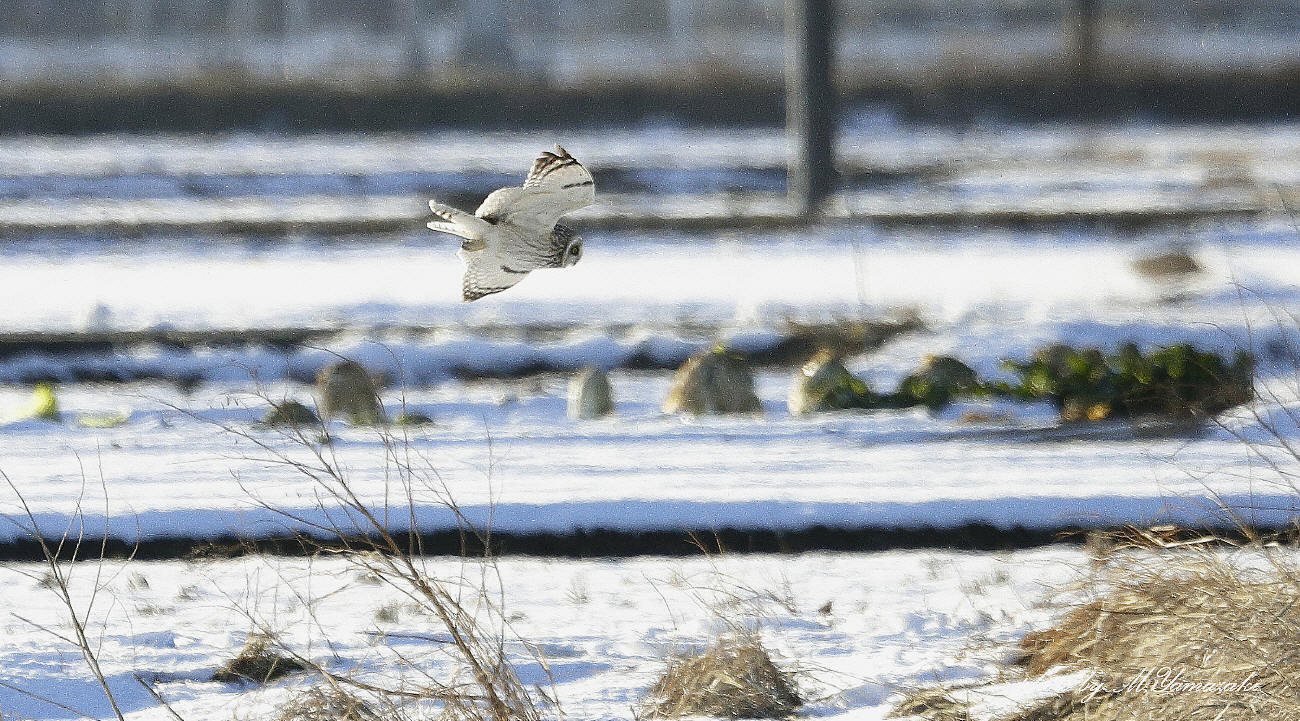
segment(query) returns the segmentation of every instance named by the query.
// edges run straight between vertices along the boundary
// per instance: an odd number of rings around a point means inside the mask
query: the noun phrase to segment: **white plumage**
[[[582,239],[558,221],[564,215],[594,202],[594,182],[589,171],[557,144],[554,152],[544,152],[534,162],[522,186],[501,188],[488,195],[473,215],[432,200],[429,204],[437,219],[427,224],[430,229],[464,238],[458,253],[465,265],[462,287],[463,300],[470,301],[511,288],[534,269],[568,267],[580,260]]]

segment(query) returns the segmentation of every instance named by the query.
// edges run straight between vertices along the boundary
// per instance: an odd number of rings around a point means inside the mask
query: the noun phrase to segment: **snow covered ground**
[[[1021,633],[1044,625],[1055,611],[1040,600],[1086,576],[1086,556],[1076,549],[1052,548],[1004,554],[917,552],[582,561],[505,560],[500,563],[501,602],[517,636],[535,645],[548,661],[556,696],[568,718],[580,721],[629,717],[671,653],[698,648],[723,628],[719,614],[735,622],[757,622],[778,664],[797,671],[807,699],[802,714],[829,719],[882,719],[899,693],[937,681],[989,677]],[[109,563],[91,619],[91,636],[108,679],[129,720],[170,718],[132,677],[148,679],[187,721],[275,717],[278,708],[314,679],[289,677],[260,688],[207,681],[219,665],[236,654],[251,630],[269,628],[289,647],[333,671],[372,681],[419,680],[421,672],[445,679],[449,662],[439,649],[437,623],[392,589],[369,582],[339,559],[248,558],[226,561]],[[20,564],[0,569],[2,605],[31,623],[8,615],[0,621],[6,640],[0,647],[0,705],[9,719],[103,717],[111,713],[74,647],[31,625],[64,628],[39,566]],[[504,647],[526,683],[546,683],[545,675],[518,640]],[[478,584],[477,567],[441,559],[430,564],[435,576]],[[96,568],[86,564],[73,574],[79,609],[88,600]],[[24,696],[18,688],[53,696],[68,708],[61,709]],[[1050,694],[1051,680],[1026,690],[1026,696]]]
[[[323,134],[292,136],[256,134],[171,135],[29,136],[0,138],[0,198],[132,198],[395,194],[429,191],[486,192],[521,175],[538,152],[559,141],[602,178],[617,180],[615,188],[652,190],[656,193],[715,191],[742,181],[747,188],[780,189],[787,147],[781,128],[695,128],[666,123],[632,128],[584,129],[581,133],[448,131],[419,133]],[[1300,131],[1293,124],[1179,125],[1137,123],[1103,126],[1065,123],[1023,126],[990,123],[966,128],[908,124],[889,112],[865,110],[847,114],[837,132],[837,160],[845,172],[880,172],[878,182],[907,173],[957,177],[953,185],[973,190],[999,188],[1009,193],[1048,184],[1128,190],[1134,194],[1237,179],[1289,185],[1299,181]],[[897,188],[900,193],[935,187],[912,183]],[[766,171],[766,176],[744,176],[742,172]]]
[[[1060,233],[900,231],[837,225],[768,235],[761,242],[724,235],[709,239],[631,233],[593,236],[585,262],[567,271],[538,271],[510,292],[468,305],[457,301],[459,264],[442,242],[409,240],[372,246],[323,244],[258,247],[181,243],[166,248],[108,244],[95,252],[55,242],[42,254],[13,254],[0,271],[10,302],[0,304],[0,323],[11,328],[170,327],[356,326],[319,348],[129,348],[71,357],[32,352],[0,360],[0,376],[12,381],[69,374],[70,368],[161,369],[160,375],[204,381],[189,393],[167,385],[66,385],[59,390],[67,425],[22,420],[0,427],[1,464],[46,523],[57,524],[75,505],[79,462],[104,476],[113,535],[209,537],[234,532],[283,533],[276,520],[252,508],[252,497],[310,514],[315,492],[309,480],[277,466],[217,423],[275,441],[275,433],[253,428],[266,406],[250,392],[310,401],[310,388],[296,383],[341,353],[406,384],[384,391],[390,409],[401,403],[435,418],[436,426],[411,430],[412,442],[474,518],[517,533],[603,527],[628,529],[955,526],[970,522],[1049,528],[1205,517],[1208,496],[1257,510],[1259,522],[1286,522],[1295,506],[1293,489],[1266,473],[1234,433],[1263,437],[1253,410],[1274,418],[1284,439],[1296,439],[1296,325],[1286,316],[1300,301],[1300,256],[1289,223],[1211,224],[1188,231],[1157,231],[1129,245],[1098,230]],[[934,417],[920,410],[791,418],[783,405],[793,368],[763,369],[757,376],[764,417],[684,420],[659,413],[670,380],[668,371],[615,371],[616,418],[588,423],[564,419],[564,373],[513,380],[454,381],[451,369],[468,367],[504,373],[544,362],[561,369],[592,363],[612,368],[636,353],[684,354],[719,339],[750,349],[779,341],[787,320],[873,317],[915,312],[928,326],[849,360],[877,389],[890,389],[928,353],[956,354],[988,378],[1004,374],[998,363],[1056,341],[1113,348],[1128,339],[1150,347],[1185,341],[1224,351],[1250,347],[1260,357],[1260,385],[1271,397],[1199,435],[1144,439],[1116,432],[1066,441],[1042,429],[1054,424],[1051,408],[977,408],[993,421],[970,424],[959,407]],[[375,431],[335,425],[333,447],[368,500],[383,498],[385,452]],[[1155,283],[1132,272],[1131,257],[1176,239],[1190,242],[1207,271],[1179,285]],[[416,517],[424,529],[448,528],[453,522],[434,501],[421,500]],[[367,324],[423,322],[435,330],[422,334],[365,331]],[[21,409],[30,391],[19,383],[0,388],[0,408]],[[76,417],[125,414],[127,423],[113,428],[83,427]],[[531,325],[559,328],[540,342],[517,330]]]
[[[318,522],[325,516],[316,482],[273,458],[278,450],[302,459],[307,450],[258,425],[268,398],[311,400],[305,380],[340,353],[388,376],[383,402],[431,415],[435,424],[398,431],[435,491],[450,493],[471,520],[499,531],[660,530],[953,527],[972,522],[1038,528],[1217,519],[1220,502],[1259,523],[1281,524],[1296,516],[1296,458],[1266,444],[1300,443],[1297,368],[1300,250],[1293,221],[1281,215],[1129,229],[1081,226],[1046,229],[893,228],[844,221],[780,231],[591,231],[579,266],[535,273],[511,291],[467,305],[458,300],[460,266],[448,241],[426,233],[371,237],[266,239],[165,233],[130,238],[30,233],[0,247],[0,334],[302,328],[334,330],[313,347],[128,345],[62,354],[34,347],[0,356],[0,466],[46,531],[60,532],[79,511],[90,535],[155,538],[284,534],[290,524],[260,503]],[[671,373],[622,367],[630,357],[676,358],[718,340],[754,351],[782,341],[792,324],[913,316],[925,325],[847,361],[877,389],[889,389],[931,352],[957,355],[989,378],[1046,343],[1155,346],[1187,341],[1222,352],[1246,348],[1258,354],[1260,400],[1197,432],[1149,437],[1115,426],[1063,434],[1050,407],[967,403],[932,416],[921,410],[791,417],[783,405],[793,367],[763,367],[756,373],[762,416],[686,419],[660,414]],[[930,552],[723,559],[728,573],[791,603],[769,605],[764,636],[785,661],[810,670],[810,716],[881,718],[892,693],[911,684],[989,674],[998,653],[965,655],[972,646],[1010,640],[1049,615],[1035,600],[1080,574],[1088,561],[1078,549],[1051,548],[1005,555]],[[249,609],[314,659],[391,675],[379,637],[437,669],[428,648],[400,637],[429,623],[397,606],[395,622],[374,617],[395,598],[325,560],[254,558],[229,561],[135,563],[111,579],[94,624],[109,674],[133,717],[163,717],[129,675],[148,675],[190,720],[259,717],[303,682],[286,681],[257,692],[203,681],[254,625],[239,609]],[[1294,182],[1295,133],[1290,129],[1104,131],[1079,144],[1077,129],[911,136],[884,125],[879,147],[862,134],[847,156],[873,169],[908,162],[911,192],[1001,198],[1069,197],[1069,188],[1141,199],[1222,182],[1253,187]],[[668,649],[702,643],[713,623],[677,577],[712,586],[707,562],[651,559],[611,561],[503,560],[503,585],[521,635],[547,652],[564,708],[573,719],[626,718]],[[30,154],[0,152],[8,198],[175,198],[189,193],[172,180],[183,175],[247,176],[240,192],[289,196],[352,171],[368,177],[392,159],[457,147],[458,172],[471,173],[484,138],[471,139],[152,140],[117,138],[33,142]],[[37,719],[106,714],[74,650],[8,616],[0,652],[0,712]],[[325,451],[367,504],[404,502],[379,432],[335,422]],[[571,421],[563,413],[567,371],[589,363],[611,368],[617,415],[604,421]],[[0,602],[41,624],[57,623],[34,566],[0,568]],[[702,155],[737,168],[752,155],[765,165],[782,160],[776,134],[698,135]],[[59,384],[62,424],[21,418],[34,378],[82,378],[93,374],[185,380]],[[1134,257],[1185,245],[1205,270],[1180,281],[1153,281],[1132,270]],[[597,136],[589,152],[610,162],[682,139],[670,130],[658,141]],[[542,137],[490,150],[482,178],[519,171]],[[428,488],[415,494],[414,520],[423,531],[454,527],[456,521]],[[55,694],[76,711],[37,704],[11,687]],[[683,179],[661,168],[644,176],[655,192]],[[15,519],[17,496],[0,491],[0,511]],[[23,536],[21,525],[1,524],[0,541]],[[946,159],[946,182],[920,179]],[[388,181],[360,181],[364,198]],[[304,592],[321,625],[307,622]],[[155,170],[164,181],[133,184]]]
[[[2,331],[46,331],[299,327],[345,329],[411,325],[445,330],[435,343],[450,342],[481,327],[547,326],[573,329],[572,338],[613,325],[639,325],[652,331],[695,322],[749,327],[850,316],[873,317],[909,309],[959,330],[1015,322],[1018,333],[1063,324],[1106,326],[1144,341],[1154,325],[1177,325],[1210,339],[1214,322],[1229,331],[1250,322],[1263,333],[1257,313],[1269,303],[1284,313],[1300,279],[1300,249],[1290,220],[1278,220],[1205,222],[1189,227],[1158,228],[1142,233],[1107,229],[995,230],[885,229],[868,224],[835,224],[782,231],[685,234],[661,231],[588,232],[583,262],[569,270],[536,272],[509,292],[470,305],[459,302],[460,265],[448,238],[426,232],[408,236],[280,243],[166,236],[138,240],[102,240],[46,236],[9,243],[0,256],[0,327]],[[1133,273],[1129,261],[1172,245],[1188,245],[1208,270],[1180,285],[1156,284]],[[1010,336],[1008,343],[1034,342]]]
[[[1170,518],[1196,523],[1215,520],[1213,494],[1260,523],[1285,524],[1296,511],[1295,489],[1260,466],[1234,434],[1215,429],[1200,437],[1052,439],[1050,408],[1036,408],[1012,422],[961,423],[952,411],[933,419],[921,411],[793,419],[783,413],[784,374],[767,373],[759,379],[768,417],[687,421],[660,416],[656,406],[668,387],[664,375],[615,374],[614,385],[627,399],[614,421],[565,421],[558,376],[533,385],[453,384],[407,394],[407,406],[438,418],[437,425],[409,431],[414,458],[431,468],[423,477],[451,494],[474,523],[516,533],[569,532],[579,529],[657,530],[726,528],[773,529],[957,526],[972,522],[1045,528],[1151,523]],[[92,536],[106,529],[115,538],[206,538],[231,535],[280,536],[298,525],[257,507],[261,502],[320,522],[328,511],[317,507],[319,486],[216,422],[284,449],[278,432],[253,428],[263,411],[230,406],[225,396],[202,393],[173,401],[201,407],[194,418],[146,399],[150,394],[171,395],[163,388],[134,389],[146,398],[127,398],[97,387],[72,387],[64,395],[65,412],[129,413],[126,424],[106,429],[23,421],[4,427],[4,470],[28,499],[46,531],[59,533],[80,502]],[[393,504],[405,520],[384,441],[375,431],[335,427],[329,449],[364,500],[377,506]],[[415,519],[421,530],[455,529],[456,521],[431,491],[415,495]],[[1259,440],[1263,437],[1252,417],[1228,423]],[[1282,416],[1284,439],[1297,440],[1294,422]],[[1293,415],[1300,404],[1293,387],[1285,403]],[[19,527],[6,526],[0,538],[22,537]],[[293,458],[306,458],[302,449],[289,446]],[[1261,411],[1279,413],[1279,407],[1261,403]],[[298,387],[291,394],[306,399],[308,390]],[[18,511],[9,496],[5,512]]]

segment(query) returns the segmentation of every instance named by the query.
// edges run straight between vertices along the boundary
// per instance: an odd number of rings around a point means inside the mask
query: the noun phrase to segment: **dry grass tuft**
[[[395,623],[399,621],[401,610],[400,604],[395,602],[391,602],[376,609],[374,613],[374,619],[379,622],[384,623]]]
[[[1018,671],[981,687],[966,687],[963,699],[944,687],[922,689],[908,695],[894,707],[891,716],[915,716],[931,721],[969,721],[973,699],[998,697],[1000,682],[1031,679],[1063,670],[1084,671],[1084,682],[989,721],[1096,721],[1103,718],[1130,721],[1252,721],[1259,719],[1300,718],[1300,627],[1300,571],[1290,551],[1256,545],[1229,551],[1224,540],[1202,538],[1169,543],[1150,533],[1133,538],[1114,537],[1090,581],[1087,601],[1073,607],[1052,627],[1026,635],[1019,644]]]
[[[308,671],[308,667],[298,660],[278,652],[274,647],[271,639],[263,634],[252,634],[236,656],[225,663],[212,676],[212,681],[225,682],[244,682],[265,683],[293,673]]]
[[[739,632],[719,638],[701,653],[678,656],[672,659],[643,702],[642,711],[646,718],[676,718],[692,716],[710,716],[730,718],[783,718],[793,713],[802,702],[792,674],[777,667],[755,632]]]
[[[1070,610],[1054,627],[1027,635],[1020,644],[1020,662],[1030,678],[1062,666],[1082,668],[1096,674],[1087,685],[1021,712],[1015,721],[1082,721],[1086,719],[1122,717],[1136,721],[1246,721],[1258,718],[1300,718],[1300,654],[1300,575],[1275,552],[1252,556],[1268,563],[1252,567],[1237,566],[1226,553],[1205,551],[1161,556],[1148,568],[1121,557],[1101,571],[1103,592],[1098,598]]]
[[[313,686],[294,696],[290,701],[280,708],[280,712],[275,721],[381,721],[384,717],[365,701],[338,688],[325,688]]]
[[[399,650],[375,644],[376,662],[394,660],[403,671],[398,679],[363,684],[299,656],[282,660],[271,670],[276,676],[305,666],[335,688],[358,687],[378,700],[386,698],[415,703],[438,702],[440,718],[450,721],[543,721],[546,712],[559,706],[540,684],[522,682],[505,643],[512,635],[511,620],[495,599],[503,595],[491,554],[467,560],[460,575],[442,579],[433,575],[419,535],[394,528],[395,519],[415,518],[418,505],[429,503],[445,509],[457,519],[466,544],[492,549],[490,528],[478,529],[462,512],[429,458],[386,425],[378,428],[383,453],[385,481],[395,493],[373,506],[357,491],[331,444],[323,443],[311,435],[315,429],[292,423],[278,427],[279,441],[267,440],[264,427],[255,430],[217,423],[218,427],[249,443],[263,454],[259,460],[289,468],[313,482],[318,490],[317,507],[323,522],[286,510],[261,498],[252,487],[244,487],[257,507],[303,528],[302,546],[344,555],[364,582],[390,586],[418,606],[418,610],[434,627],[428,637],[431,647],[451,662],[451,669],[439,668],[436,673],[406,659]],[[549,678],[545,660],[534,647],[527,647],[532,662]],[[259,679],[264,669],[236,670],[232,676]],[[384,707],[383,718],[394,718]],[[259,397],[275,406],[264,393]],[[470,575],[471,562],[478,572]]]
[[[1061,719],[1097,721],[1101,719],[1122,718],[1117,707],[1109,702],[1111,697],[1107,694],[1095,694],[1075,689],[1053,696],[1015,712],[1008,716],[999,717],[996,721],[1056,721]]]
[[[1153,280],[1165,280],[1184,277],[1202,272],[1204,268],[1188,250],[1181,248],[1173,248],[1154,254],[1140,257],[1132,261],[1131,265],[1138,274]]]
[[[925,688],[909,693],[890,713],[888,717],[918,716],[929,721],[970,721],[967,704],[954,698],[945,688]]]

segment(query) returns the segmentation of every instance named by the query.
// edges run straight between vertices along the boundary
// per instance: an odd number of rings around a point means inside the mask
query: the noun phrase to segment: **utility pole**
[[[399,25],[400,41],[405,48],[401,70],[402,77],[414,80],[424,79],[429,71],[430,63],[425,45],[426,17],[417,0],[396,0],[395,10]]]
[[[460,6],[464,24],[454,50],[455,61],[464,66],[481,72],[514,73],[518,71],[519,61],[511,45],[510,26],[506,0],[478,0]]]
[[[308,0],[285,0],[283,7],[283,35],[286,40],[304,42],[310,33],[311,25],[311,9]]]
[[[1098,0],[1078,0],[1078,22],[1075,35],[1075,56],[1077,77],[1081,82],[1090,83],[1095,79],[1099,36],[1097,27],[1098,23]]]
[[[787,169],[787,196],[796,213],[807,216],[816,215],[825,199],[834,190],[835,180],[833,145],[833,131],[835,96],[830,77],[832,46],[833,0],[786,0],[786,117],[789,154]]]
[[[284,0],[281,8],[282,30],[281,41],[278,45],[281,61],[281,71],[284,78],[296,77],[301,72],[305,70],[303,58],[299,54],[302,48],[307,47],[311,20],[311,10],[308,0]]]
[[[129,32],[133,39],[140,40],[146,39],[153,29],[153,13],[154,9],[152,0],[130,0],[129,7]]]

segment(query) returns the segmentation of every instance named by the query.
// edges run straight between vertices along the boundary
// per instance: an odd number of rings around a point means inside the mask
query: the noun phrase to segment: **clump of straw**
[[[270,638],[263,634],[251,634],[237,655],[221,666],[212,676],[212,680],[220,682],[244,682],[265,683],[293,673],[308,671],[307,666],[297,659],[281,653],[275,649]]]
[[[383,717],[366,701],[337,687],[327,688],[312,686],[291,698],[281,709],[276,721],[383,721]]]
[[[802,702],[792,674],[777,667],[756,632],[733,632],[716,640],[700,653],[674,656],[650,691],[642,706],[643,716],[650,718],[675,718],[691,716],[711,716],[731,718],[782,718],[791,714]]]

